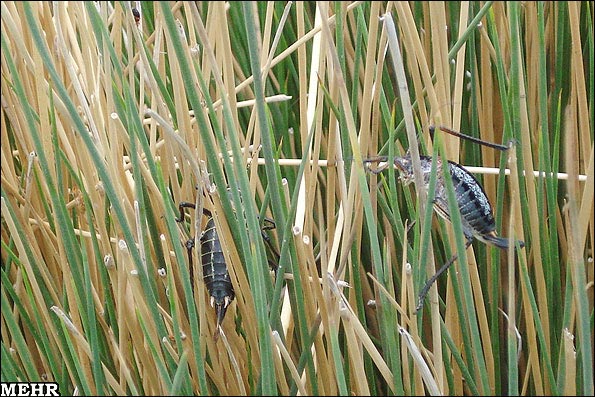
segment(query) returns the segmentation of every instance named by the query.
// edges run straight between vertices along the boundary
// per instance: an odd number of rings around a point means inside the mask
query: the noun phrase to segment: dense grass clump
[[[1,313],[2,381],[57,381],[62,395],[207,395],[387,395],[461,394],[593,395],[594,317],[594,50],[593,2],[15,2],[2,2]],[[407,150],[460,163],[477,177],[493,206],[498,235],[525,242],[525,248],[504,250],[476,241],[466,250],[459,217],[447,223],[432,212],[433,189],[402,185],[392,167],[376,175],[366,171],[363,160],[377,155],[400,156]],[[206,228],[205,208],[213,215],[235,294],[219,333],[196,249],[191,269],[184,242]],[[505,153],[438,132],[432,141],[429,126],[445,126],[487,141],[512,145]],[[428,278],[456,253],[459,259],[433,285],[422,309],[416,313],[417,296]],[[176,222],[180,200],[197,203],[184,222]],[[276,228],[265,231],[273,250],[260,231],[266,218],[274,220]]]

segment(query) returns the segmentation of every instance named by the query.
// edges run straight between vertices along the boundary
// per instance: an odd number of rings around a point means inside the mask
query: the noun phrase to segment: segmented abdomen
[[[449,161],[450,172],[459,209],[464,223],[470,228],[469,232],[475,235],[486,235],[494,232],[496,228],[490,203],[486,195],[478,181],[470,173],[454,162]]]
[[[216,229],[214,219],[210,216],[201,238],[201,259],[203,270],[203,279],[209,293],[217,314],[218,322],[220,324],[224,318],[227,307],[235,297],[235,293],[232,285],[222,249],[220,240]]]

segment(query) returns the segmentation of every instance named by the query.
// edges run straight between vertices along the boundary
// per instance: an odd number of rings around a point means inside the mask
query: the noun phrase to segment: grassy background
[[[592,2],[434,2],[182,3],[2,2],[1,299],[2,381],[58,381],[62,395],[113,394],[453,394],[592,395],[594,343],[593,197],[594,193],[594,47]],[[458,221],[448,225],[433,214],[425,193],[398,183],[393,169],[376,176],[365,172],[361,159],[376,155],[400,155],[408,147],[472,166],[492,203],[500,235],[523,240],[527,246],[515,254],[476,242],[465,252]],[[198,265],[191,283],[184,241],[205,228],[200,207],[213,211],[236,294],[218,339],[213,338],[216,322]],[[440,124],[492,142],[516,144],[505,154],[442,134],[432,145],[427,129]],[[270,271],[260,226],[265,215],[277,221],[270,237],[281,256],[277,275]],[[415,313],[417,294],[425,282],[456,251],[461,259],[433,285],[422,311]],[[183,224],[174,222],[180,200],[199,204]],[[137,22],[130,6],[141,11]]]

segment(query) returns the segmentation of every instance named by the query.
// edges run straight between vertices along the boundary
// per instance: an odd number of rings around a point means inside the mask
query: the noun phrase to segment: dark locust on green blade
[[[463,231],[467,241],[466,248],[471,244],[473,238],[502,249],[509,249],[509,239],[497,235],[495,222],[491,205],[479,181],[470,173],[460,165],[452,161],[448,161],[448,169],[454,188],[458,209],[460,213]],[[446,188],[441,160],[437,158],[437,176],[435,194],[433,201],[433,209],[443,218],[451,222],[451,216],[448,204]],[[410,184],[414,179],[413,163],[411,155],[409,151],[403,156],[395,157],[392,163],[399,173],[400,180],[406,185]],[[456,254],[430,278],[420,293],[416,311],[421,308],[426,295],[433,282],[457,259]],[[387,155],[363,160],[368,171],[377,174],[390,165]],[[432,166],[432,157],[421,155],[420,162],[424,188],[428,190]],[[472,137],[472,141],[502,150],[506,150],[509,147],[488,143]],[[467,135],[455,132],[444,127],[439,128],[444,131],[468,139]],[[519,240],[518,244],[520,248],[524,247],[524,242]],[[374,163],[379,164],[375,169],[369,166]]]

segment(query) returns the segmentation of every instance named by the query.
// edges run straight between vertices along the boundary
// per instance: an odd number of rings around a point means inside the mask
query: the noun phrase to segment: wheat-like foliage
[[[2,2],[1,295],[2,382],[57,381],[62,395],[249,395],[402,395],[447,394],[593,395],[594,319],[594,69],[593,2]],[[432,214],[432,191],[402,185],[392,167],[375,176],[365,170],[363,158],[402,155],[407,148],[431,156],[444,156],[474,171],[493,205],[499,235],[525,241],[525,248],[507,251],[476,242],[466,250],[459,217],[449,224]],[[206,209],[213,214],[235,294],[219,333],[200,264],[200,235],[208,219]],[[430,138],[429,126],[445,126],[488,141],[512,145],[504,153],[445,134]],[[422,309],[416,313],[417,296],[425,281],[456,252],[460,258],[432,287]],[[176,222],[180,201],[196,203],[183,222]],[[191,267],[184,243],[196,236]],[[274,219],[276,228],[269,230],[261,231],[265,219]]]

